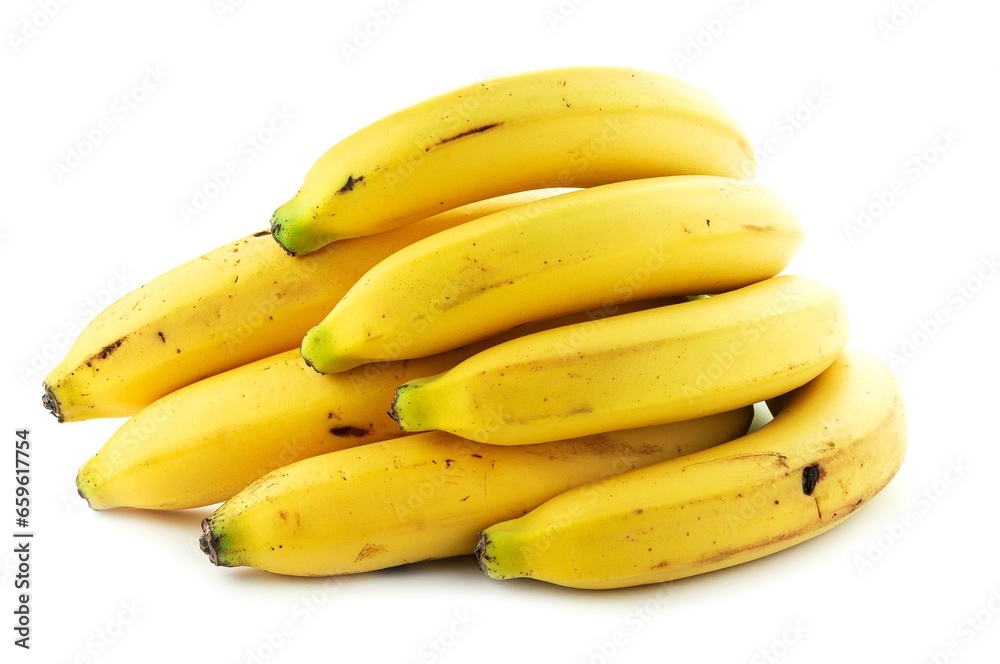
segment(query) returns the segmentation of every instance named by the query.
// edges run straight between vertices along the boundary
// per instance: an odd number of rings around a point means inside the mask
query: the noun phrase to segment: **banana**
[[[584,321],[611,314],[602,310],[578,314],[522,327],[473,345],[416,360],[369,364],[348,372],[323,377],[308,367],[295,349],[212,376],[165,395],[126,421],[78,472],[77,490],[93,509],[128,507],[155,509],[184,509],[222,502],[254,480],[276,468],[315,455],[406,435],[385,412],[399,383],[448,368],[491,345],[554,326]],[[677,298],[630,303],[616,312],[635,311],[681,299]]]
[[[842,522],[886,486],[902,464],[907,444],[906,418],[899,386],[889,370],[871,353],[848,348],[823,374],[788,394],[774,420],[739,440],[570,490],[529,513],[482,530],[476,554],[485,573],[496,579],[528,577],[571,587],[611,588],[663,582],[732,566],[780,551],[824,532]]]
[[[768,399],[806,383],[831,364],[847,342],[848,322],[844,304],[835,290],[822,283],[799,275],[782,275],[716,296],[543,331],[493,346],[444,372],[404,383],[396,390],[390,413],[405,431],[443,430],[478,441],[504,445],[544,441],[695,418]]]
[[[471,343],[516,325],[634,299],[728,291],[772,277],[785,269],[803,240],[803,231],[794,215],[771,190],[753,183],[715,176],[697,175],[663,177],[609,184],[555,196],[500,211],[425,238],[392,254],[367,272],[320,323],[306,334],[300,349],[305,360],[322,373],[332,373],[391,356],[403,342],[408,358],[428,355]]]
[[[469,441],[438,431],[321,455],[278,469],[249,486],[217,509],[203,524],[202,548],[216,566],[248,566],[276,573],[301,576],[338,575],[381,569],[422,560],[472,554],[479,530],[496,521],[519,516],[553,496],[585,482],[694,451],[743,435],[748,429],[754,408],[748,407],[698,420],[527,446],[500,447]]]
[[[301,259],[289,258],[264,231],[223,246],[159,276],[110,305],[86,326],[62,360],[45,378],[43,403],[60,421],[129,416],[168,393],[200,379],[298,346],[307,329],[316,324],[367,270],[397,249],[437,232],[517,204],[528,203],[553,193],[539,191],[507,196],[459,208],[378,236],[354,239]]]
[[[626,180],[681,174],[703,174],[752,179],[755,169],[753,148],[733,119],[713,98],[683,82],[657,73],[616,67],[574,67],[538,71],[488,80],[442,94],[389,115],[338,142],[315,162],[295,196],[276,210],[271,219],[272,236],[291,254],[305,254],[336,240],[383,231],[473,201],[522,190],[556,187],[586,187]]]

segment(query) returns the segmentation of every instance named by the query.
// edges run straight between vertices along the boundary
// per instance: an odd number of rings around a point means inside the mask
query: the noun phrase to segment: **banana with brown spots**
[[[879,493],[901,467],[907,445],[907,425],[900,387],[891,372],[871,353],[850,348],[818,377],[780,399],[781,407],[771,422],[740,439],[568,491],[521,517],[492,525],[482,531],[476,554],[483,570],[494,579],[528,577],[571,587],[609,588],[659,583],[728,567],[780,551],[834,528]]]

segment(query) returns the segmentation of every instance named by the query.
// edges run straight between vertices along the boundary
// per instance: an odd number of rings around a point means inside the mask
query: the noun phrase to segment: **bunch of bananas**
[[[714,99],[680,81],[650,72],[613,67],[580,67],[541,71],[483,82],[433,98],[377,121],[335,145],[312,166],[300,191],[273,214],[270,230],[254,233],[169,271],[113,304],[90,324],[45,381],[43,403],[61,422],[103,417],[129,418],[78,474],[78,490],[93,508],[179,509],[221,504],[202,524],[201,547],[217,566],[248,566],[288,575],[343,575],[473,552],[490,578],[530,577],[571,587],[604,588],[661,582],[726,567],[776,552],[834,527],[886,486],[903,462],[907,428],[899,386],[885,366],[867,351],[848,347],[848,315],[835,289],[806,276],[783,273],[805,237],[799,221],[774,192],[754,182],[754,151],[735,122]],[[774,417],[751,431],[754,414],[766,410]]]

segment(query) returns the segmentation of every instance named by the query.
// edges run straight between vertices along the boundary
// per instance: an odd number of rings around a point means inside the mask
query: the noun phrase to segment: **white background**
[[[331,2],[53,2],[6,0],[1,15],[0,261],[4,285],[2,431],[31,428],[33,474],[32,651],[13,647],[13,445],[0,474],[0,599],[4,661],[57,662],[213,661],[294,661],[803,662],[987,662],[1000,650],[1000,572],[997,565],[996,469],[1000,464],[996,423],[998,295],[995,260],[1000,246],[997,212],[998,6],[987,2],[724,0],[700,3],[593,0],[487,3],[428,0]],[[890,361],[905,389],[911,420],[910,448],[904,467],[884,493],[842,526],[808,543],[756,563],[660,587],[601,592],[572,591],[529,581],[491,582],[469,558],[323,582],[212,567],[196,545],[199,520],[211,510],[161,514],[92,512],[75,494],[75,471],[122,422],[110,420],[58,425],[41,407],[41,378],[68,346],[63,330],[87,322],[95,302],[134,287],[184,261],[267,225],[271,211],[296,191],[308,167],[331,144],[375,119],[421,99],[490,76],[572,64],[622,64],[678,75],[721,99],[760,149],[759,181],[779,190],[804,223],[809,237],[790,270],[823,278],[841,289],[852,312],[853,340]],[[229,159],[240,159],[241,171],[201,213],[185,222],[179,209]],[[106,117],[114,127],[76,169],[60,178],[52,167]],[[240,145],[265,127],[276,111],[295,116],[251,161]],[[115,100],[145,82],[148,88],[125,118]],[[858,225],[859,209],[871,209],[872,219]],[[947,323],[926,328],[939,309]]]

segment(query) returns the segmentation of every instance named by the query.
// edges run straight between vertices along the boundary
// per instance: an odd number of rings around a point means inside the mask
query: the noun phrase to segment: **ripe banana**
[[[772,421],[741,439],[568,491],[522,517],[494,525],[482,531],[476,553],[482,568],[492,578],[530,577],[561,585],[584,588],[611,588],[663,582],[739,564],[782,550],[831,529],[882,490],[901,466],[907,444],[906,418],[899,386],[887,368],[871,353],[851,349],[844,352],[823,374],[781,399],[783,406]]]
[[[302,357],[321,373],[334,373],[368,362],[398,359],[401,345],[404,358],[419,357],[464,345],[520,324],[634,299],[728,291],[772,277],[784,269],[803,240],[803,230],[792,213],[770,189],[744,181],[714,176],[697,175],[664,177],[615,183],[577,191],[509,208],[433,235],[397,251],[371,269],[352,287],[322,322],[307,333],[301,345]]]
[[[493,346],[443,373],[411,381],[397,388],[390,414],[405,431],[444,430],[470,439],[504,445],[543,441],[695,418],[768,399],[808,382],[829,365],[846,344],[849,326],[844,304],[835,289],[803,276],[784,275],[708,298],[548,330]]]
[[[356,573],[430,559],[472,554],[479,531],[495,521],[519,516],[553,496],[585,482],[684,454],[743,435],[751,424],[753,407],[744,408],[692,421],[528,446],[501,447],[472,442],[438,431],[321,455],[278,469],[241,491],[203,522],[202,548],[217,566],[247,566],[288,575],[311,576]]]
[[[61,422],[132,415],[163,395],[208,376],[299,346],[304,333],[319,321],[368,269],[396,250],[426,236],[513,205],[535,201],[554,192],[525,192],[463,207],[375,237],[356,239],[300,259],[289,258],[264,231],[230,243],[169,271],[121,298],[98,315],[80,334],[61,363],[45,378],[43,403]]]
[[[586,187],[618,181],[677,174],[704,174],[751,179],[756,168],[752,146],[729,114],[713,98],[685,83],[657,73],[614,67],[577,67],[539,71],[488,80],[457,89],[396,112],[364,128],[333,146],[311,167],[299,192],[274,212],[271,222],[273,237],[291,254],[305,254],[336,240],[382,231],[476,200],[522,190],[556,187]]]
[[[94,509],[129,507],[153,509],[182,509],[213,504],[226,500],[254,480],[280,466],[323,453],[406,435],[385,412],[396,387],[407,380],[446,370],[480,350],[524,334],[599,317],[612,312],[595,311],[522,327],[473,345],[418,360],[370,364],[337,375],[323,376],[308,368],[295,349],[212,376],[165,395],[126,421],[80,470],[77,479],[78,491]],[[632,302],[618,310],[626,313],[676,300]]]

